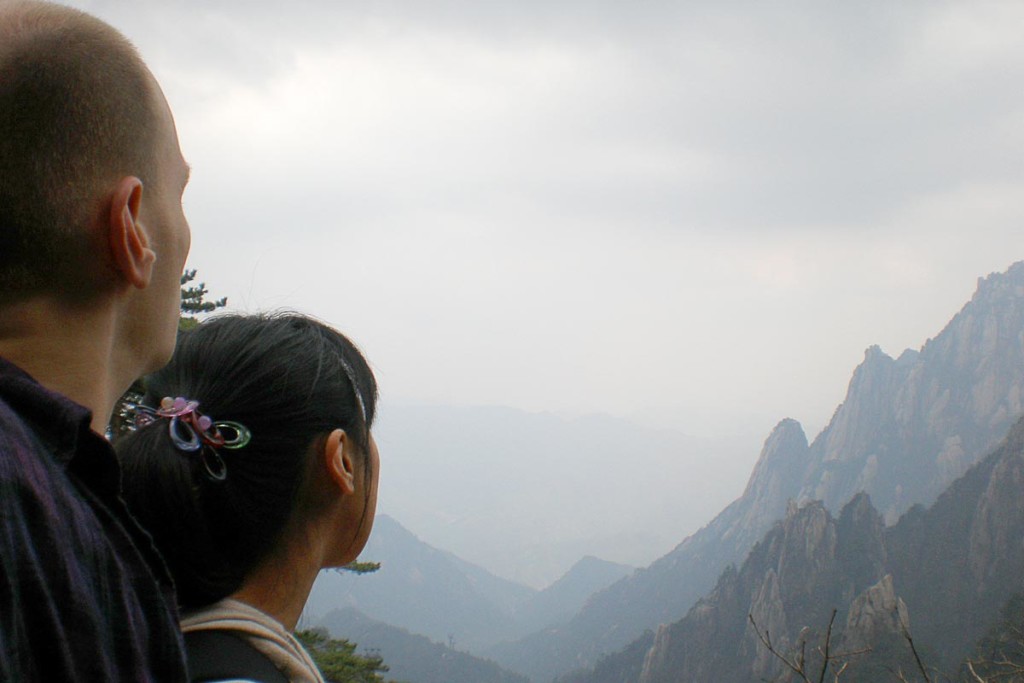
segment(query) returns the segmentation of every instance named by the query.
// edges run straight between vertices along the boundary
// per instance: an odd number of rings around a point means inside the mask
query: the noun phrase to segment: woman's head
[[[146,404],[157,405],[163,397],[185,397],[199,402],[199,411],[217,421],[228,420],[245,425],[252,437],[240,450],[216,449],[227,471],[222,482],[211,477],[201,452],[183,452],[170,438],[167,419],[156,420],[120,440],[117,445],[123,466],[125,498],[134,513],[153,536],[175,578],[181,604],[190,607],[202,606],[236,592],[247,575],[278,548],[287,529],[328,509],[342,487],[341,495],[359,496],[358,511],[333,558],[355,559],[373,523],[377,473],[376,452],[370,432],[375,413],[377,389],[373,374],[357,348],[343,335],[317,321],[297,314],[233,315],[214,318],[181,335],[170,365],[146,379]]]

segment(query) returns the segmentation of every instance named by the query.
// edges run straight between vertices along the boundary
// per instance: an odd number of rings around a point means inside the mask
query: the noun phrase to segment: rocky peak
[[[875,345],[867,349],[863,363],[855,370],[845,399],[826,428],[811,444],[809,458],[816,462],[797,496],[797,500],[822,499],[832,509],[837,509],[859,491],[867,491],[891,524],[914,503],[931,504],[940,492],[995,445],[1024,410],[1024,261],[980,280],[976,294],[935,338],[928,341],[919,352],[906,351],[895,361]]]
[[[1003,273],[994,273],[978,280],[978,287],[972,298],[950,322],[938,336],[926,343],[922,350],[922,355],[952,357],[961,369],[969,369],[998,351],[1003,346],[1008,344],[1012,348],[1016,344],[1019,358],[1021,335],[1021,322],[1024,317],[1024,262],[1018,262]]]
[[[985,277],[978,277],[976,292],[971,301],[990,301],[994,299],[1014,299],[1024,297],[1024,261],[1020,261],[1013,264],[1003,273],[992,273]]]
[[[909,615],[906,605],[896,594],[892,574],[886,574],[882,579],[858,595],[850,605],[840,646],[837,651],[851,652],[876,647],[876,644],[901,639],[903,627],[910,627]]]
[[[793,479],[802,479],[810,462],[808,458],[808,441],[800,423],[790,417],[780,421],[774,428],[764,443],[761,453],[745,489],[744,496],[764,496],[771,490],[791,489]]]
[[[897,363],[878,346],[874,345],[866,349],[863,362],[855,369],[848,387],[846,398],[836,411],[828,426],[817,438],[814,445],[821,462],[850,461],[862,457],[864,449],[871,439],[878,424],[886,422],[892,411],[892,399],[898,387],[906,378],[913,366],[912,362]],[[826,485],[830,482],[812,481],[810,485]],[[814,491],[809,497],[820,497],[820,491]]]
[[[828,512],[820,502],[816,501],[801,508],[798,513],[787,519],[783,525],[783,532],[779,547],[777,571],[784,580],[796,584],[803,583],[809,574],[817,573],[834,560],[837,537],[835,526]]]
[[[843,509],[837,522],[838,545],[837,552],[837,560],[845,569],[851,580],[851,590],[859,591],[875,582],[883,573],[887,558],[884,542],[884,522],[877,510],[873,507],[867,494],[861,493],[854,497]]]

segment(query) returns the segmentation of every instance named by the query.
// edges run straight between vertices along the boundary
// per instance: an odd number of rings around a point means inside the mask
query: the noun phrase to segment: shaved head
[[[146,184],[155,183],[158,166],[153,160],[160,133],[162,94],[134,47],[114,28],[80,11],[49,3],[0,0],[0,305],[36,295],[89,296],[100,287],[106,266],[104,253],[91,229],[98,217],[110,209],[105,204],[110,189],[121,177],[136,176]]]

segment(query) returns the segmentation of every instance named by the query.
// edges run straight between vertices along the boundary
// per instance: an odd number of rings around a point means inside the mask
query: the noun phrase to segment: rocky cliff
[[[727,569],[710,595],[698,602],[684,619],[659,629],[653,646],[646,655],[639,680],[645,683],[688,681],[743,681],[772,679],[782,672],[781,663],[761,643],[750,622],[751,618],[761,633],[769,633],[774,647],[783,654],[798,651],[800,639],[812,640],[828,626],[833,606],[849,606],[854,599],[877,582],[884,555],[881,519],[862,494],[845,508],[838,521],[817,501],[798,510],[792,506],[785,520],[776,525],[754,548],[739,570]],[[854,547],[865,550],[867,559],[855,558],[844,549]]]
[[[925,344],[919,352],[905,351],[896,361],[872,346],[851,380],[847,398],[810,449],[813,463],[796,498],[803,500],[824,500],[829,509],[836,509],[860,490],[867,491],[890,524],[915,503],[930,504],[950,482],[964,472],[1004,434],[1024,410],[1024,263],[1018,262],[1005,273],[979,279],[976,294],[939,335]]]
[[[1022,419],[999,448],[959,479],[927,510],[917,507],[887,529],[865,495],[858,494],[835,520],[820,502],[790,508],[788,514],[755,547],[739,569],[727,568],[710,594],[695,605],[683,620],[659,628],[654,643],[628,680],[650,683],[712,680],[723,683],[773,679],[783,671],[781,660],[770,652],[757,633],[768,639],[778,653],[791,656],[805,650],[808,670],[818,672],[831,611],[838,610],[830,641],[832,654],[864,651],[852,659],[843,681],[872,681],[889,679],[888,671],[912,671],[915,666],[903,630],[909,629],[928,666],[952,672],[996,621],[1008,598],[1024,590],[1024,506],[1020,493],[1024,478],[1024,423]]]
[[[787,501],[824,500],[825,509],[837,511],[859,491],[867,492],[890,524],[913,504],[927,504],[998,442],[1024,409],[1024,263],[1016,263],[1003,273],[979,279],[976,293],[942,331],[918,351],[908,350],[894,360],[875,346],[868,349],[830,423],[809,446],[799,423],[783,419],[769,436],[745,492],[710,523],[653,564],[595,595],[569,624],[493,650],[490,656],[541,681],[580,666],[592,666],[601,655],[617,650],[647,630],[678,619],[713,586],[725,566],[742,561],[754,544],[785,514]]]

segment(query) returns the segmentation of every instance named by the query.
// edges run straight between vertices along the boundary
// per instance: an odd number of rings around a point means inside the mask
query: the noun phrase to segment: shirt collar
[[[91,432],[92,411],[61,394],[46,388],[30,375],[6,359],[0,357],[0,396],[22,419],[31,424],[38,437],[45,441],[58,461],[67,464],[75,453],[81,434]]]

